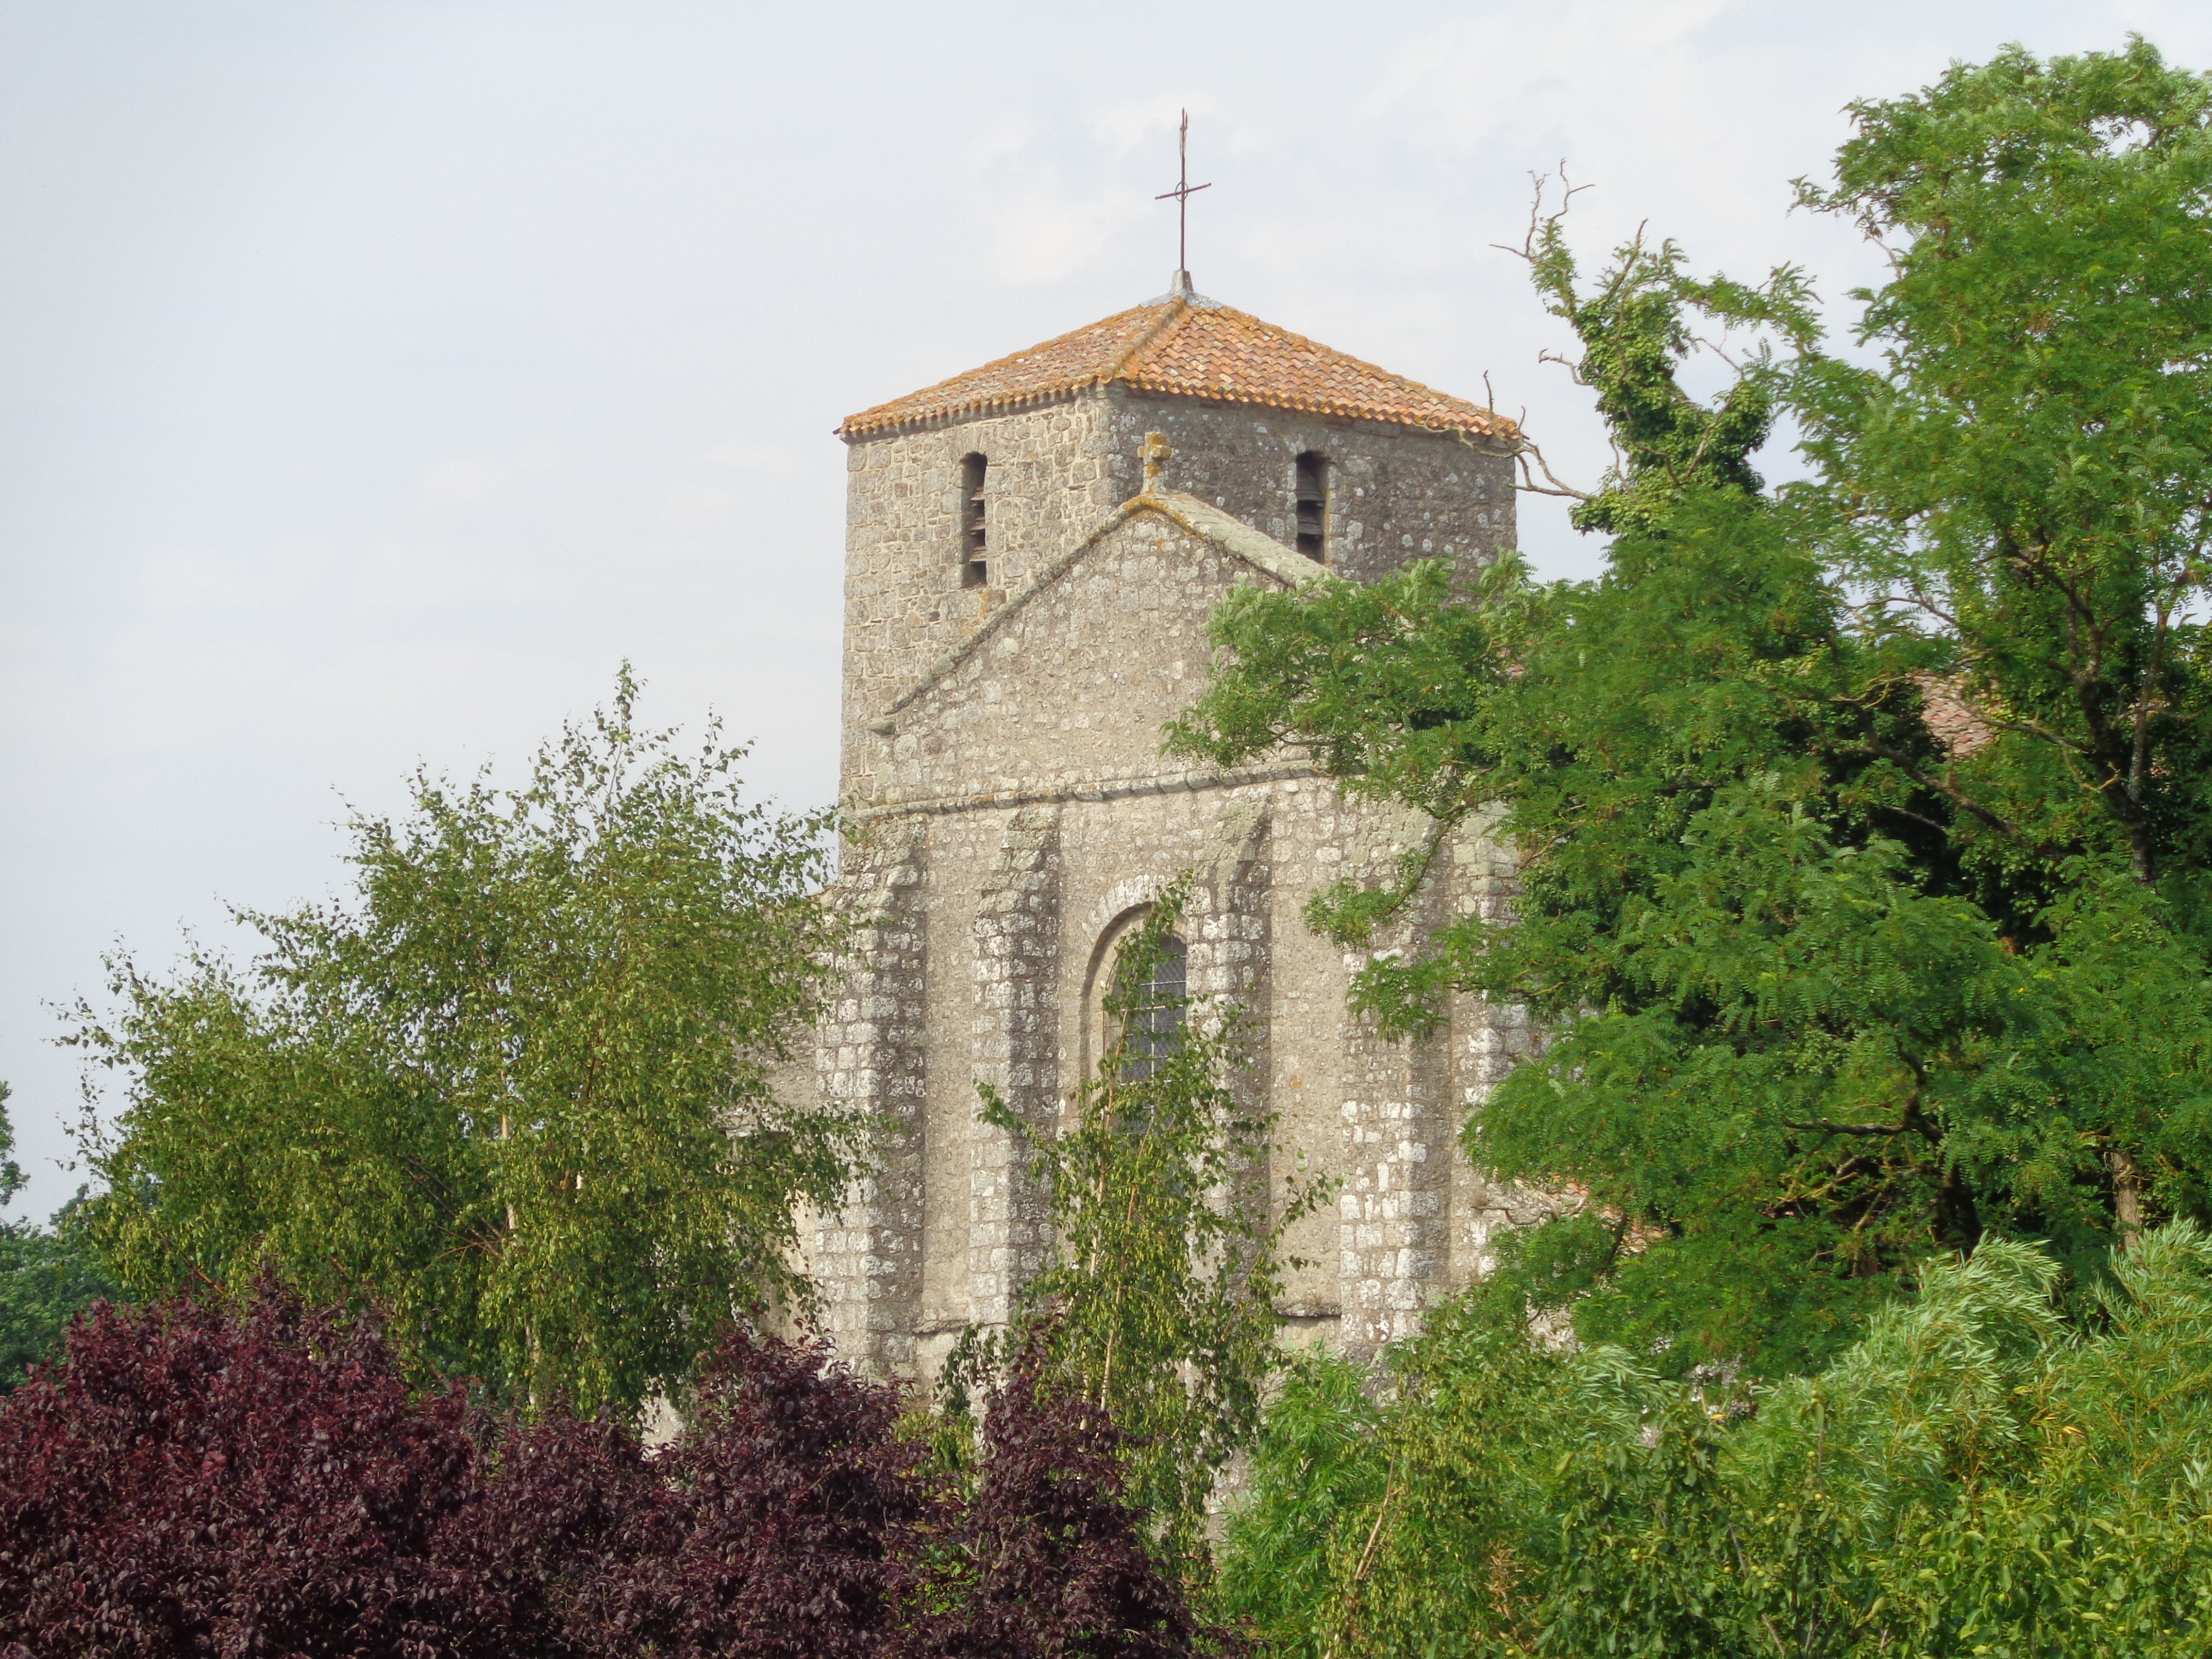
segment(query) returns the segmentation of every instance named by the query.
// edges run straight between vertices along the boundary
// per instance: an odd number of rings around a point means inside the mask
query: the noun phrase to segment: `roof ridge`
[[[1014,615],[1026,607],[1033,599],[1056,581],[1096,543],[1146,505],[1157,506],[1142,494],[1110,510],[1091,532],[1036,572],[1027,584],[986,617],[949,652],[925,669],[920,677],[886,707],[883,719],[871,723],[871,729],[878,729],[957,669]]]
[[[846,418],[836,429],[848,442],[916,422],[957,420],[989,412],[1002,412],[1119,385],[1138,392],[1291,410],[1329,418],[1380,421],[1411,428],[1511,441],[1516,426],[1491,410],[1216,301],[1202,304],[1180,292],[1143,303]]]
[[[1334,582],[1345,580],[1340,574],[1304,554],[1297,551],[1263,532],[1200,497],[1174,489],[1161,489],[1135,499],[1150,504],[1195,536],[1262,570],[1294,589],[1317,582]]]
[[[1283,337],[1304,347],[1344,362],[1402,387],[1462,404],[1469,402],[1364,359],[1235,307],[1217,302],[1212,308]],[[1495,416],[1496,411],[1481,405],[1474,406]]]
[[[1180,329],[1176,325],[1188,319],[1194,309],[1185,297],[1176,294],[1162,309],[1162,314],[1115,359],[1109,367],[1097,376],[1094,384],[1107,385],[1120,379],[1141,354]]]

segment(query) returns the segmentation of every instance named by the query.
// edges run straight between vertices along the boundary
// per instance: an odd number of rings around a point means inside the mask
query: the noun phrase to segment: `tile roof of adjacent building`
[[[1171,294],[845,419],[837,432],[848,440],[916,422],[1007,410],[1085,388],[1117,382],[1146,391],[1490,436],[1513,436],[1513,422],[1477,405],[1453,398],[1216,302]]]
[[[1924,672],[1912,676],[1921,691],[1923,720],[1938,744],[1955,759],[1965,760],[1995,740],[1996,734],[1972,699],[1972,691],[1964,676],[1944,677]]]

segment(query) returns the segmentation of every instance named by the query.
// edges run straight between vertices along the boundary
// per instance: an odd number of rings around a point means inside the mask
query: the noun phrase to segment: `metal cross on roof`
[[[1194,186],[1188,183],[1188,117],[1187,108],[1182,112],[1179,137],[1179,185],[1175,190],[1158,195],[1155,199],[1176,199],[1178,204],[1178,274],[1187,274],[1188,267],[1187,253],[1187,213],[1188,195],[1212,186],[1209,183]]]

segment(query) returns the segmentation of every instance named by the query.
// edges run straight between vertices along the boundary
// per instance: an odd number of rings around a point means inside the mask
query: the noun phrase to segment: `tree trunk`
[[[2133,1153],[2115,1147],[2106,1152],[2106,1163],[2113,1181],[2116,1222],[2123,1247],[2131,1252],[2136,1248],[2142,1227],[2142,1181]]]

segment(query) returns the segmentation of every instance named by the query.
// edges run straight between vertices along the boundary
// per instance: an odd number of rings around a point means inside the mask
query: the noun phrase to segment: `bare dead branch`
[[[1593,494],[1566,484],[1557,477],[1538,446],[1524,439],[1516,458],[1521,465],[1524,481],[1515,487],[1525,492],[1554,495],[1587,501],[1595,498]],[[1531,456],[1547,483],[1539,485],[1528,465]]]
[[[1547,216],[1542,210],[1547,180],[1544,174],[1531,172],[1530,177],[1534,186],[1530,218],[1523,245],[1517,249],[1504,243],[1491,246],[1533,264],[1535,257],[1535,246],[1543,226],[1557,223],[1567,216],[1573,196],[1595,186],[1571,185],[1564,157],[1557,167],[1562,190],[1559,206]]]
[[[1741,366],[1721,346],[1703,335],[1698,335],[1692,337],[1696,343],[1712,353],[1740,375],[1744,372]]]

